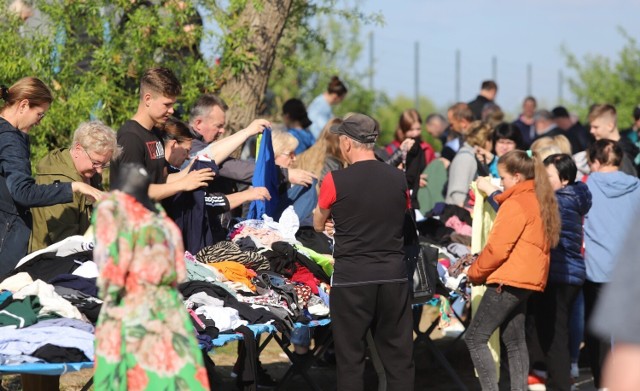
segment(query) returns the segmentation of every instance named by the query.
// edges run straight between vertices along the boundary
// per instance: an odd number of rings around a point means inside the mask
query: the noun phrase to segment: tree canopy
[[[297,96],[307,97],[324,87],[329,76],[335,73],[348,81],[350,89],[349,99],[343,103],[342,110],[367,111],[373,107],[375,95],[360,84],[361,75],[351,70],[361,49],[357,36],[361,22],[380,21],[379,16],[368,16],[359,11],[356,3],[338,7],[334,0],[231,0],[223,2],[212,0],[106,0],[84,1],[62,0],[33,0],[35,14],[26,21],[8,10],[8,0],[4,0],[0,9],[0,50],[4,59],[0,64],[0,83],[8,85],[27,75],[39,77],[52,88],[55,100],[41,125],[31,130],[34,162],[52,148],[68,145],[73,131],[82,120],[99,119],[116,129],[132,115],[137,107],[139,78],[146,68],[164,66],[173,70],[183,85],[183,94],[178,100],[177,114],[186,119],[186,111],[202,92],[218,92],[231,106],[227,116],[231,131],[240,129],[262,112],[267,87],[282,99]],[[208,34],[215,34],[217,63],[208,63],[201,51],[201,43]],[[218,28],[215,32],[204,31],[203,18],[211,17]],[[298,84],[298,89],[287,89]]]
[[[640,49],[637,40],[621,29],[620,33],[625,37],[626,42],[617,59],[611,60],[601,55],[588,55],[581,60],[564,48],[568,66],[575,72],[575,76],[569,79],[569,86],[576,99],[576,110],[582,119],[587,116],[589,107],[595,103],[609,103],[616,107],[618,114],[618,125],[620,129],[628,128],[633,121],[632,113],[634,108],[640,103]]]

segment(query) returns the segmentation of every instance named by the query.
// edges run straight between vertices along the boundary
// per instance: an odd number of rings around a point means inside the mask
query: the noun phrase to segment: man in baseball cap
[[[370,329],[375,341],[386,341],[376,345],[385,370],[388,390],[413,390],[414,376],[412,321],[409,298],[409,288],[403,256],[403,223],[409,204],[406,178],[403,171],[377,160],[374,153],[375,142],[379,134],[379,125],[373,118],[362,114],[354,114],[344,119],[343,123],[330,129],[339,136],[340,149],[349,166],[343,169],[330,172],[325,176],[320,189],[317,208],[314,212],[314,228],[320,232],[325,231],[335,239],[334,254],[335,263],[332,284],[330,306],[337,365],[337,390],[364,390],[363,381],[366,345],[364,337]]]
[[[333,134],[343,135],[348,137],[363,144],[370,144],[375,142],[380,132],[378,122],[369,116],[363,114],[355,113],[345,118],[341,124],[332,126],[330,130]]]

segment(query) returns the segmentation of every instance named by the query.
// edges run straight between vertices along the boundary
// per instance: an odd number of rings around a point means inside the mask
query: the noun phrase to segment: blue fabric
[[[494,157],[490,164],[489,165],[489,170],[492,177],[499,178],[498,167],[497,169],[499,158],[496,156],[494,156]]]
[[[640,203],[640,180],[636,177],[631,176],[619,171],[605,173],[601,172],[591,173],[587,181],[587,185],[592,195],[592,207],[586,216],[584,225],[585,241],[585,259],[587,275],[587,280],[598,283],[610,282],[610,277],[617,260],[616,256],[622,246],[629,230],[634,229],[638,217],[633,212]]]
[[[290,187],[280,200],[277,212],[273,215],[274,220],[279,220],[280,216],[288,206],[293,205],[295,212],[298,217],[300,222],[300,226],[312,226],[313,224],[312,213],[318,202],[318,195],[316,189],[317,180],[315,178],[311,185],[307,187],[296,185]]]
[[[312,329],[305,325],[297,327],[291,332],[290,342],[295,345],[302,347],[309,347],[311,342]]]
[[[321,132],[324,127],[331,119],[333,115],[331,107],[322,94],[316,97],[310,104],[307,109],[308,116],[312,123],[309,127],[309,130],[316,140],[318,138]]]
[[[220,334],[217,338],[212,340],[213,346],[218,347],[224,346],[226,343],[243,339],[243,335],[240,333],[233,333],[231,334]],[[269,324],[255,324],[246,326],[257,336],[264,333],[269,334],[277,332],[276,326]],[[308,324],[296,323],[294,325],[294,330],[299,328],[306,329],[304,328],[323,326],[330,324],[332,320],[328,319],[312,320]]]
[[[313,134],[309,131],[304,129],[297,129],[291,128],[287,131],[298,140],[298,145],[294,152],[297,156],[302,153],[312,146],[315,143],[316,139]]]
[[[84,362],[80,363],[30,363],[15,365],[0,365],[0,373],[27,374],[47,375],[51,376],[56,375],[61,375],[66,373],[78,371],[87,368],[92,368],[95,364],[92,362]]]
[[[231,334],[221,334],[216,338],[212,340],[213,346],[219,347],[223,346],[229,342],[235,341],[244,339],[242,333],[233,333]],[[277,331],[274,325],[268,324],[256,324],[246,326],[253,332],[255,336],[265,333],[269,334]]]
[[[277,211],[279,203],[278,188],[278,169],[275,163],[275,158],[272,145],[271,133],[271,129],[265,129],[259,139],[259,147],[256,159],[256,164],[252,182],[253,187],[266,187],[271,196],[271,200],[257,200],[251,202],[247,216],[248,219],[262,219],[263,214],[273,217]]]
[[[300,323],[298,322],[294,323],[295,328],[304,327],[314,327],[323,326],[327,325],[331,323],[331,319],[329,318],[324,318],[326,319],[312,320],[307,324]]]
[[[586,269],[584,259],[581,252],[583,236],[582,220],[591,207],[591,194],[587,186],[581,182],[574,183],[556,191],[556,195],[561,215],[561,231],[559,244],[551,250],[550,272],[548,278],[549,282],[577,285],[582,285],[586,276]]]
[[[6,301],[8,299],[12,298],[12,292],[8,291],[2,291],[2,293],[0,293],[0,305]]]

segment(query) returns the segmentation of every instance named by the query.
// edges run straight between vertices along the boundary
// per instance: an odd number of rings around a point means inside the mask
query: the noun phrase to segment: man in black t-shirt
[[[172,71],[165,68],[153,68],[146,71],[141,79],[140,88],[140,100],[136,114],[119,129],[117,136],[118,143],[122,148],[122,152],[119,158],[111,163],[110,183],[114,185],[118,177],[120,165],[124,163],[138,163],[143,165],[149,174],[152,181],[149,191],[149,195],[152,199],[160,200],[182,191],[190,191],[207,185],[208,181],[213,180],[214,174],[209,168],[191,172],[187,174],[188,170],[170,175],[166,172],[166,163],[162,141],[158,134],[157,126],[162,126],[174,112],[173,106],[181,92],[181,85]]]
[[[375,159],[374,148],[379,129],[377,122],[364,114],[354,114],[330,130],[339,135],[339,143],[342,154],[351,165],[347,168],[326,174],[320,190],[318,207],[314,215],[314,226],[317,231],[323,231],[330,216],[334,224],[328,233],[334,235],[335,241],[334,255],[335,261],[330,303],[337,364],[338,389],[364,389],[363,381],[366,332],[370,330],[384,366],[389,390],[412,390],[414,381],[414,365],[412,357],[412,328],[407,275],[403,257],[403,225],[405,213],[409,206],[407,186],[403,172]]]

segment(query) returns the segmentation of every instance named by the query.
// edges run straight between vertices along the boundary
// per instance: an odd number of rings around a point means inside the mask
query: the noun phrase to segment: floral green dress
[[[92,219],[96,240],[94,259],[100,270],[98,285],[100,296],[104,301],[96,328],[96,353],[94,381],[96,390],[209,390],[208,379],[189,317],[176,286],[186,279],[183,244],[179,229],[162,211],[155,213],[147,209],[134,198],[122,192],[114,191],[109,197],[99,203]]]

